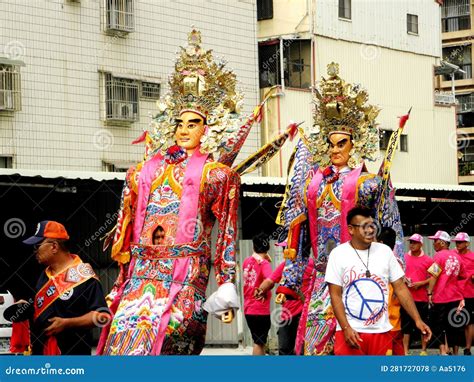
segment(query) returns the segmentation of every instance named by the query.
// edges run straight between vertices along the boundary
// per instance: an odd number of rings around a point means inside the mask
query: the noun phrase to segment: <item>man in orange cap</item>
[[[109,315],[102,288],[91,266],[85,263],[76,255],[70,253],[66,244],[69,239],[69,235],[63,225],[54,221],[41,221],[38,225],[34,235],[22,242],[28,245],[33,245],[36,258],[39,263],[46,266],[45,271],[41,274],[36,287],[37,292],[34,299],[33,323],[31,333],[32,353],[39,355],[91,355],[91,328],[107,321]]]

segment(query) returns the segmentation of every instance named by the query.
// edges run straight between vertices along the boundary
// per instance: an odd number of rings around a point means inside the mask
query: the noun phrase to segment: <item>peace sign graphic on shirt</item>
[[[345,297],[345,306],[349,315],[358,320],[366,320],[375,318],[382,312],[385,306],[385,296],[382,287],[374,280],[368,278],[356,279],[347,287],[347,291]]]

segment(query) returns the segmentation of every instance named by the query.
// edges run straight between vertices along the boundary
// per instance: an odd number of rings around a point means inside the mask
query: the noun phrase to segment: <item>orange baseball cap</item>
[[[34,235],[23,241],[24,244],[31,245],[37,244],[46,238],[59,239],[68,240],[69,236],[64,226],[56,221],[51,221],[45,220],[47,221],[41,221],[37,226],[36,231]]]

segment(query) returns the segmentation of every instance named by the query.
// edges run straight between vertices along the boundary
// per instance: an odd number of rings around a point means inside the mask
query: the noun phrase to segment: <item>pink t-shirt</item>
[[[463,300],[463,295],[460,286],[459,278],[464,276],[461,258],[454,250],[441,250],[434,255],[434,262],[440,267],[442,271],[438,277],[433,292],[433,303],[445,303]]]
[[[281,316],[281,320],[286,320],[297,315],[301,313],[303,308],[303,301],[296,299],[291,300],[287,299],[283,305],[283,310]],[[310,257],[303,276],[301,289],[302,293],[306,296],[308,290],[310,285],[311,277],[314,267],[314,261],[312,257]],[[274,271],[269,278],[271,280],[276,284],[280,282],[285,264],[284,260]]]
[[[268,291],[263,301],[255,299],[254,295],[255,289],[259,287],[262,281],[270,276],[272,272],[270,262],[259,255],[254,253],[243,261],[243,281],[244,303],[244,314],[255,315],[270,315],[270,305],[271,291]]]
[[[466,278],[466,279],[460,280],[460,286],[462,290],[463,296],[466,298],[474,298],[474,283],[472,280],[472,275],[474,275],[474,252],[470,251],[463,255],[456,252],[462,261],[462,265]]]
[[[422,252],[420,256],[413,256],[409,252],[404,255],[406,264],[406,269],[405,274],[406,278],[409,278],[412,283],[428,279],[431,275],[427,272],[428,268],[432,265],[433,259]],[[414,300],[420,302],[428,302],[428,296],[426,287],[422,287],[417,289],[409,288]]]

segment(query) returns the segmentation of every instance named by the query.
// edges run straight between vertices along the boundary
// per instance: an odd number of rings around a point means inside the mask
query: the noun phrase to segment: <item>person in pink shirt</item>
[[[409,251],[404,255],[406,266],[405,274],[407,285],[411,293],[418,311],[423,321],[428,322],[428,295],[426,289],[429,283],[431,277],[428,270],[433,263],[433,259],[425,254],[422,249],[423,241],[423,237],[415,232],[409,239]],[[401,310],[401,320],[403,336],[403,343],[405,354],[409,355],[410,336],[416,331],[416,327],[413,321],[402,307]],[[422,349],[420,355],[426,355],[427,344],[422,335]]]
[[[430,279],[428,289],[428,299],[430,304],[433,304],[432,312],[432,316],[437,318],[433,320],[434,331],[433,343],[439,345],[440,355],[446,355],[448,351],[448,346],[453,346],[453,354],[457,354],[458,348],[463,345],[463,327],[459,325],[459,315],[464,306],[463,294],[460,285],[459,279],[464,278],[464,275],[461,258],[455,251],[449,250],[450,241],[451,239],[448,233],[444,231],[437,231],[435,235],[429,237],[433,242],[434,248],[436,252],[432,266],[427,270],[433,277]]]
[[[279,355],[295,355],[295,344],[298,326],[303,308],[304,301],[300,299],[286,299],[282,306],[283,308],[280,319],[281,321],[278,331]],[[273,288],[274,285],[280,282],[286,261],[283,261],[270,276],[261,283],[258,289],[257,294],[260,296],[264,295]],[[302,288],[301,290],[304,296],[307,296],[314,267],[314,263],[313,258],[310,258],[304,272],[302,282]],[[300,350],[296,353],[300,354]]]
[[[243,265],[243,284],[244,306],[244,314],[254,342],[252,355],[265,355],[265,345],[267,341],[268,332],[271,326],[270,313],[270,305],[271,291],[268,291],[264,298],[257,298],[255,292],[258,287],[266,278],[270,277],[272,270],[270,263],[270,258],[267,253],[269,249],[269,237],[262,233],[253,237],[253,254],[244,260]]]
[[[468,234],[464,232],[459,232],[453,240],[456,245],[456,253],[460,256],[466,277],[466,279],[462,281],[461,287],[465,301],[465,308],[467,312],[467,324],[465,328],[466,346],[464,350],[464,355],[471,355],[471,348],[474,335],[474,321],[473,317],[474,313],[474,252],[470,251],[469,246],[470,242],[470,238]]]

